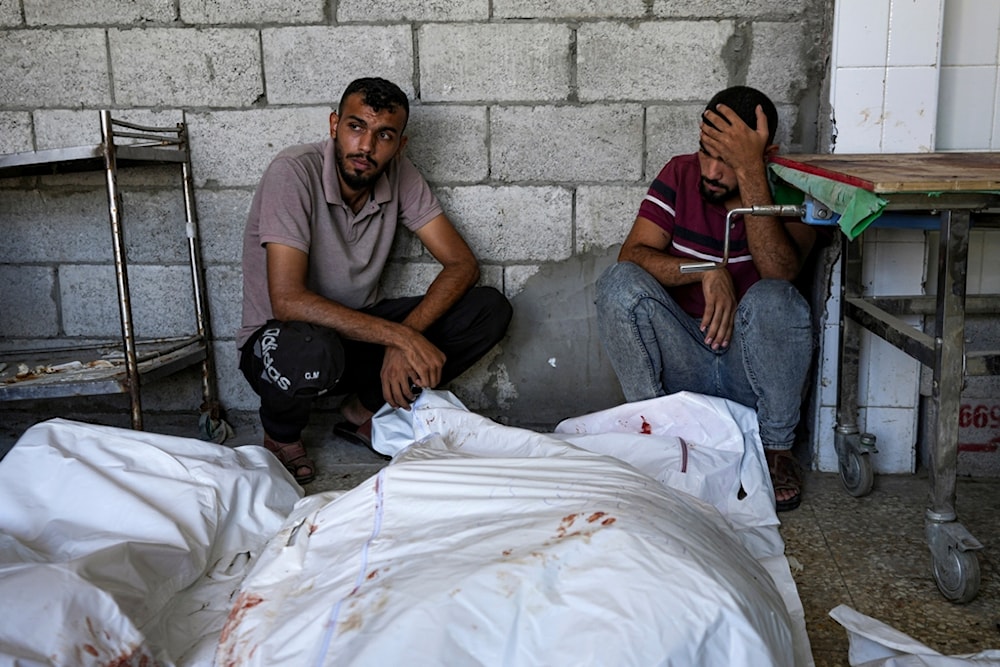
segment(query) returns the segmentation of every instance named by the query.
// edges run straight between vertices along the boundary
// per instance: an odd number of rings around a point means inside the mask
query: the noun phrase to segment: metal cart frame
[[[969,351],[964,340],[966,314],[1000,314],[1000,295],[984,295],[966,299],[968,243],[971,226],[996,226],[998,217],[989,211],[1000,208],[1000,156],[981,154],[918,154],[888,157],[911,168],[912,186],[900,182],[868,183],[870,189],[888,202],[885,209],[894,227],[940,230],[936,296],[879,297],[863,293],[862,240],[842,238],[839,352],[835,441],[841,478],[848,493],[862,497],[872,490],[874,476],[870,456],[876,449],[875,435],[860,432],[857,423],[860,338],[863,329],[874,333],[932,370],[932,445],[929,452],[930,495],[925,517],[925,533],[933,561],[933,574],[940,592],[949,600],[961,604],[976,598],[980,582],[979,562],[975,552],[983,547],[958,520],[955,505],[961,391],[968,376],[1000,375],[1000,350]],[[837,171],[836,156],[790,156],[779,163],[818,174],[816,163]],[[983,167],[974,179],[948,170],[948,165],[960,164],[964,158]],[[928,334],[900,318],[905,315],[926,315]],[[848,166],[844,173],[850,173],[851,156],[839,156]]]
[[[0,156],[0,178],[32,176],[60,173],[104,170],[121,328],[121,341],[74,347],[11,351],[2,353],[10,375],[17,364],[29,359],[64,357],[68,354],[98,356],[116,349],[123,357],[121,362],[60,372],[4,378],[0,385],[0,401],[10,401],[119,393],[129,394],[131,428],[143,430],[141,387],[144,380],[162,377],[200,362],[202,373],[202,412],[217,416],[220,411],[213,354],[209,339],[210,328],[192,176],[188,129],[185,118],[174,127],[148,127],[114,119],[108,109],[100,112],[101,144],[27,152]],[[129,286],[124,217],[118,174],[120,169],[145,165],[180,165],[185,217],[185,228],[195,314],[194,333],[184,337],[140,341],[136,339]]]

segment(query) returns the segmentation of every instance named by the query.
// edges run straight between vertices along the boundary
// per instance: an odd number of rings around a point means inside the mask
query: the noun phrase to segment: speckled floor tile
[[[997,574],[997,547],[1000,543],[1000,480],[959,480],[957,506],[959,520],[986,548],[978,553],[981,575],[979,594],[973,601],[960,606],[947,601],[938,590],[932,574],[932,562],[924,531],[924,515],[930,484],[925,476],[880,476],[872,493],[864,498],[853,498],[844,491],[836,474],[809,474],[802,506],[797,511],[781,514],[787,554],[802,566],[795,576],[817,665],[846,663],[848,641],[846,631],[827,615],[831,609],[841,603],[887,624],[946,655],[966,654],[1000,647],[1000,579]]]

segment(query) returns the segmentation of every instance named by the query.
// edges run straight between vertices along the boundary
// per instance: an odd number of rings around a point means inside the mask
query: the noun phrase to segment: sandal
[[[383,459],[390,461],[391,457],[383,454],[374,449],[371,439],[372,437],[372,422],[370,418],[360,425],[356,425],[346,421],[338,423],[334,427],[334,434],[352,444],[364,447],[375,453]]]
[[[312,460],[308,458],[301,439],[291,443],[282,443],[273,439],[265,433],[264,442],[264,447],[274,454],[283,465],[293,476],[298,484],[303,485],[315,480],[315,466]]]
[[[372,448],[371,436],[372,432],[372,423],[370,418],[361,425],[356,425],[346,421],[338,423],[334,427],[334,434],[354,444],[369,448]]]
[[[801,502],[801,494],[803,483],[800,464],[790,450],[765,449],[765,456],[775,494],[776,511],[781,512],[797,509]],[[791,491],[795,494],[783,500],[777,500],[777,494],[781,491]]]

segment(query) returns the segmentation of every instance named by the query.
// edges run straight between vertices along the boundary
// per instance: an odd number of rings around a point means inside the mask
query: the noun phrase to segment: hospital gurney
[[[839,224],[847,238],[842,245],[839,358],[835,441],[841,477],[848,492],[859,497],[870,492],[874,480],[870,455],[875,451],[875,436],[860,432],[857,423],[860,335],[861,328],[871,331],[932,370],[932,437],[929,455],[930,503],[925,516],[926,535],[933,561],[933,572],[938,588],[947,599],[961,604],[976,597],[981,579],[976,551],[983,547],[958,521],[955,506],[960,396],[966,376],[1000,375],[1000,350],[973,351],[965,348],[965,314],[1000,314],[1000,295],[982,295],[966,299],[967,258],[970,227],[997,226],[1000,203],[1000,153],[938,153],[930,154],[837,155],[802,155],[774,158],[770,169],[783,183],[804,194],[802,219],[813,224]],[[881,297],[863,294],[861,232],[870,224],[940,231],[936,295]],[[932,330],[924,333],[900,318],[907,315],[933,316]]]

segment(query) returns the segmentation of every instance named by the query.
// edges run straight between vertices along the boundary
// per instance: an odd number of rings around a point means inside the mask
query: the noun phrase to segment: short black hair
[[[716,111],[718,105],[723,104],[730,108],[752,129],[757,129],[756,107],[760,105],[767,119],[769,133],[768,140],[769,145],[773,144],[778,122],[778,115],[774,103],[763,92],[747,86],[734,86],[716,93],[706,106],[706,110]]]
[[[409,102],[404,92],[395,84],[383,78],[371,77],[357,79],[351,82],[345,90],[340,101],[338,112],[342,111],[349,96],[358,93],[362,94],[362,103],[377,112],[384,109],[392,113],[398,108],[403,108],[408,120],[409,112]]]

